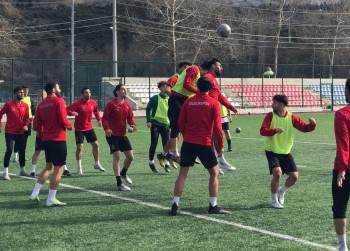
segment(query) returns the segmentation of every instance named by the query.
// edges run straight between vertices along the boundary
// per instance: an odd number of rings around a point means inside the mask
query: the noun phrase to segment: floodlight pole
[[[74,14],[75,16],[75,10],[74,8],[75,4],[75,0],[72,0],[71,13],[71,102],[73,102],[75,97],[74,95],[75,85],[75,50],[74,46],[75,42],[75,30],[74,32],[75,26],[75,19]]]
[[[113,77],[118,77],[118,66],[117,45],[117,7],[116,0],[113,0]]]

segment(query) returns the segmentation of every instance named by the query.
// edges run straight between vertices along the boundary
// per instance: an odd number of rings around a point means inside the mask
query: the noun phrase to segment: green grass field
[[[239,169],[233,173],[226,172],[221,178],[220,194],[218,199],[219,205],[232,211],[232,215],[207,216],[208,198],[208,175],[203,167],[199,165],[195,166],[189,175],[184,194],[180,202],[180,209],[193,214],[173,217],[167,215],[167,210],[147,204],[143,204],[115,198],[121,196],[170,208],[173,187],[177,174],[176,169],[166,175],[162,169],[159,175],[152,175],[148,166],[148,151],[150,136],[143,119],[137,120],[138,132],[129,135],[134,149],[135,159],[128,174],[133,180],[132,191],[127,193],[116,192],[109,149],[102,128],[96,128],[101,148],[101,162],[107,171],[103,174],[93,170],[93,161],[89,146],[85,145],[83,164],[85,175],[81,177],[75,175],[75,153],[74,133],[68,132],[68,165],[74,176],[62,179],[62,183],[75,187],[60,187],[57,197],[69,205],[62,208],[46,208],[43,204],[47,196],[48,184],[42,189],[40,197],[43,203],[34,206],[28,199],[34,184],[34,180],[13,177],[11,182],[0,180],[0,250],[214,250],[321,250],[336,244],[333,228],[331,206],[331,176],[335,150],[333,127],[333,114],[313,114],[318,123],[316,131],[307,134],[297,133],[293,153],[300,170],[300,178],[297,184],[287,192],[284,210],[271,209],[269,186],[270,178],[263,147],[264,142],[258,131],[264,116],[237,116],[230,128],[239,127],[243,128],[240,135],[233,133],[233,153],[226,153],[226,158]],[[316,247],[309,243],[304,243],[269,235],[270,232],[286,235],[326,246]],[[27,149],[27,172],[30,169],[35,137],[31,135]],[[238,227],[232,222],[268,231],[268,233],[260,233]],[[0,157],[4,155],[4,137],[1,133],[0,142]],[[10,173],[18,173],[19,169],[18,164],[10,164]],[[99,194],[76,188],[76,187],[104,192]],[[44,154],[40,157],[39,170],[44,164]],[[306,119],[308,115],[303,113],[302,117]],[[204,219],[201,215],[208,217]]]

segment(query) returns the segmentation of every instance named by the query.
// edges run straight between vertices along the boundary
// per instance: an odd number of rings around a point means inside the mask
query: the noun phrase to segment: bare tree
[[[275,43],[274,54],[274,65],[275,77],[277,77],[278,71],[278,58],[279,54],[280,38],[282,27],[283,23],[285,20],[284,12],[283,11],[286,4],[286,0],[281,0],[279,8],[278,23],[276,33]]]
[[[10,1],[4,1],[2,5],[0,5],[0,41],[1,39],[0,46],[0,57],[12,57],[20,55],[22,47],[22,45],[20,42],[20,37],[16,30],[16,26],[13,21],[20,16],[16,8],[12,5]]]
[[[195,44],[197,45],[192,54],[195,61],[203,45],[209,38],[205,37],[206,32],[201,32],[200,8],[204,8],[203,4],[199,4],[196,2],[181,0],[147,0],[143,3],[147,9],[147,16],[137,16],[127,9],[125,20],[123,25],[131,27],[132,31],[138,34],[140,40],[148,42],[151,46],[148,52],[148,55],[152,55],[156,53],[164,53],[170,56],[173,66],[174,71],[176,71],[176,64],[179,59],[179,53],[178,48],[187,49],[193,49]]]
[[[333,39],[331,49],[328,50],[329,60],[329,77],[333,77],[334,72],[333,71],[333,67],[335,62],[335,58],[338,45],[340,42],[344,44],[344,42],[349,42],[349,40],[339,39],[340,36],[348,36],[348,28],[344,27],[344,23],[349,22],[349,16],[343,13],[350,9],[350,5],[349,1],[340,0],[336,5],[336,6],[335,10],[334,8],[335,14],[333,17],[335,23],[335,27],[333,30]]]

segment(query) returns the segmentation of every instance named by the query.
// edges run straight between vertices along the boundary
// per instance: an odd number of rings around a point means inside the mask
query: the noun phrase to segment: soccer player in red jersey
[[[1,119],[5,113],[7,118],[6,123],[5,132],[6,150],[4,158],[4,167],[3,178],[6,180],[11,180],[8,172],[9,164],[11,156],[13,150],[14,142],[18,146],[20,169],[19,175],[24,176],[29,176],[25,171],[25,132],[28,131],[28,127],[30,122],[29,117],[29,108],[27,104],[22,101],[24,95],[24,91],[22,87],[14,88],[15,99],[5,103],[4,107],[0,111],[0,133],[1,131]]]
[[[32,167],[30,172],[30,176],[33,177],[35,177],[36,173],[36,169],[40,153],[40,152],[45,150],[44,148],[44,144],[41,138],[42,138],[42,132],[41,132],[37,130],[36,132],[35,149],[35,150],[32,156]],[[38,106],[40,102],[44,100],[47,96],[47,94],[45,90],[43,89],[44,90],[40,90],[38,94],[39,98],[39,102],[37,103],[37,107]],[[63,176],[71,176],[71,175],[66,165],[64,165],[64,169]]]
[[[333,204],[332,209],[335,228],[338,240],[338,250],[343,251],[348,251],[346,240],[346,227],[347,223],[346,216],[347,206],[350,194],[350,104],[335,112],[334,125],[336,144],[336,155],[334,163],[333,177],[332,182],[332,190]],[[346,80],[345,92],[345,96],[347,103],[350,103],[350,79]]]
[[[76,150],[77,172],[79,175],[83,175],[82,166],[82,157],[84,137],[87,141],[92,147],[92,152],[95,162],[94,169],[104,172],[105,170],[102,166],[99,160],[99,145],[92,123],[92,115],[94,114],[98,124],[98,126],[102,126],[101,118],[96,101],[91,98],[91,89],[86,87],[81,90],[81,99],[75,102],[71,105],[67,107],[67,111],[68,115],[75,115],[75,122],[74,126],[75,128]]]
[[[42,132],[41,140],[43,141],[46,160],[46,166],[40,174],[30,197],[29,198],[34,201],[39,201],[39,195],[41,187],[45,183],[52,171],[54,171],[50,181],[50,187],[48,197],[45,205],[49,207],[54,206],[63,206],[67,204],[60,201],[56,198],[57,189],[59,185],[64,168],[63,168],[66,163],[67,150],[66,139],[66,130],[71,130],[72,127],[68,120],[63,98],[60,97],[61,90],[59,84],[55,83],[50,83],[45,86],[45,90],[48,96],[45,100],[41,102],[37,108],[33,122],[33,126],[36,131]]]
[[[238,113],[237,109],[233,106],[223,94],[221,90],[220,86],[216,78],[222,74],[223,68],[219,60],[215,58],[212,59],[212,60],[205,62],[201,65],[201,68],[208,71],[202,76],[208,78],[212,83],[213,84],[213,88],[209,91],[209,96],[219,101],[219,103],[235,113]],[[226,170],[229,171],[233,171],[237,169],[227,162],[224,156],[223,152],[220,156],[218,153],[218,161],[220,169]],[[214,135],[214,146],[217,146],[216,141],[217,135]]]
[[[118,84],[113,91],[115,98],[106,105],[102,119],[102,124],[105,131],[107,141],[110,147],[110,152],[113,156],[113,168],[117,183],[117,191],[130,191],[131,189],[125,184],[132,184],[133,182],[127,174],[127,172],[134,158],[131,144],[127,136],[127,122],[130,127],[128,131],[132,132],[136,131],[136,127],[132,110],[132,108],[126,99],[127,91],[123,84]],[[120,152],[124,152],[125,158],[123,169],[120,172]]]
[[[302,132],[312,132],[316,127],[316,122],[314,118],[309,118],[309,123],[306,123],[296,115],[289,112],[287,108],[288,104],[288,97],[284,95],[274,95],[272,102],[272,107],[273,111],[267,114],[264,119],[260,130],[260,134],[266,137],[265,151],[268,162],[270,174],[272,177],[271,181],[272,207],[278,209],[282,209],[284,206],[284,197],[286,190],[295,184],[299,176],[298,170],[293,157],[290,152],[291,152],[294,142],[294,128]],[[279,187],[280,180],[283,174],[287,174],[288,177],[283,187]]]
[[[199,67],[195,65],[191,65],[186,68],[179,76],[176,83],[172,88],[168,103],[169,105],[168,113],[168,117],[170,121],[170,138],[166,148],[168,151],[168,153],[165,152],[161,154],[157,155],[157,157],[161,163],[165,158],[171,161],[180,162],[180,157],[177,151],[177,143],[179,134],[178,121],[179,114],[182,107],[187,98],[192,96],[196,94],[198,90],[196,84],[201,72]],[[175,165],[172,166],[175,168]]]
[[[26,152],[27,140],[30,135],[31,135],[32,121],[33,106],[29,94],[29,87],[24,85],[23,84],[22,88],[24,92],[24,96],[22,100],[22,102],[26,103],[28,105],[29,109],[29,116],[30,122],[28,126],[28,130],[25,132],[25,136],[24,149]],[[19,154],[18,156],[19,149],[18,151],[18,146],[15,142],[14,147],[14,155],[13,162],[17,163]]]
[[[175,157],[175,160],[180,160],[176,157],[178,157],[177,143],[179,139],[178,135],[176,138],[170,139],[167,142],[164,148],[164,149],[163,153],[157,154],[157,157],[159,161],[161,166],[166,169],[165,163],[170,161],[171,165],[176,169],[177,167],[175,163],[173,161],[172,157]],[[179,78],[180,74],[193,64],[185,61],[184,62],[180,62],[178,65],[178,72],[172,76],[167,80],[167,86],[170,86],[169,87],[166,91],[167,95],[171,96],[172,90],[171,92],[172,89],[176,84]],[[177,125],[173,125],[173,131],[175,135],[177,130],[178,132],[178,129],[176,129]],[[178,113],[176,107],[172,110],[171,114],[175,114]],[[178,118],[173,118],[174,121]],[[169,116],[173,117],[173,115]],[[182,102],[181,100],[180,103]]]
[[[178,125],[180,130],[183,135],[184,139],[181,149],[181,165],[179,174],[175,184],[173,202],[170,215],[176,215],[177,213],[180,197],[181,196],[185,185],[185,181],[190,168],[194,165],[197,157],[208,171],[210,175],[209,184],[209,206],[208,213],[215,214],[228,213],[217,205],[217,196],[219,188],[219,169],[217,160],[212,145],[212,137],[215,132],[218,136],[219,154],[223,152],[223,138],[222,133],[220,109],[218,101],[210,97],[208,93],[213,84],[206,78],[200,77],[197,83],[199,93],[193,97],[186,100],[180,113]]]

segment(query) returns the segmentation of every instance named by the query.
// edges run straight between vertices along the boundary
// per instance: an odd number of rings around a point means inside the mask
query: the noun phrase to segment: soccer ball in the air
[[[231,28],[228,24],[222,23],[224,24],[220,24],[217,29],[217,32],[219,36],[224,37],[224,38],[229,37],[229,36],[231,33]]]
[[[241,128],[237,127],[235,130],[236,133],[240,133],[241,132]]]

